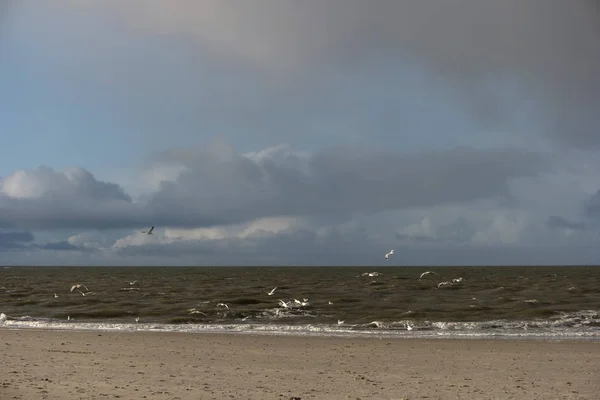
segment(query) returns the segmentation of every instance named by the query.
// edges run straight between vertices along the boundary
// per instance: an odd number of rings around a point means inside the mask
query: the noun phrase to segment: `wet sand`
[[[0,371],[0,399],[258,399],[516,399],[597,399],[600,392],[600,342],[572,342],[481,340],[338,338],[214,334],[75,332],[1,329],[0,334],[1,362]]]

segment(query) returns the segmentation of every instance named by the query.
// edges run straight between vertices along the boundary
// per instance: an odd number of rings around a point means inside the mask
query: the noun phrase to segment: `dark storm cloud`
[[[365,67],[379,62],[420,65],[462,94],[465,103],[477,119],[497,129],[511,124],[519,110],[499,94],[509,87],[517,91],[526,104],[528,117],[536,119],[542,130],[561,143],[579,147],[600,146],[597,111],[600,101],[600,2],[596,0],[565,1],[561,0],[378,0],[366,2],[361,0],[311,0],[301,1],[267,0],[255,3],[213,0],[173,4],[159,1],[135,2],[105,2],[102,7],[111,12],[119,11],[132,28],[144,34],[178,33],[198,40],[204,53],[228,59],[233,55],[266,72],[272,79],[321,75],[332,67],[335,72]]]
[[[4,195],[0,194],[0,221],[23,228],[40,229],[63,228],[137,228],[148,225],[189,227],[212,226],[250,221],[261,217],[284,216],[347,215],[359,212],[374,212],[468,202],[489,198],[510,198],[508,183],[512,177],[535,176],[548,168],[547,158],[543,155],[515,150],[477,150],[466,148],[416,155],[352,148],[336,148],[316,153],[302,161],[295,155],[283,156],[274,154],[254,160],[236,153],[226,141],[218,139],[205,151],[185,156],[177,153],[170,153],[170,163],[180,159],[186,170],[174,181],[165,182],[143,203],[133,203],[118,185],[98,181],[88,172],[80,172],[65,180],[64,174],[48,170],[20,171],[4,179],[3,187]]]
[[[291,215],[296,216],[346,214],[401,209],[467,202],[487,198],[510,197],[508,182],[512,177],[533,176],[548,168],[544,157],[538,154],[513,150],[479,151],[467,148],[408,156],[385,151],[374,151],[352,148],[337,148],[317,153],[308,159],[305,168],[291,167],[299,161],[292,155],[289,164],[285,159],[278,162],[265,158],[257,162],[238,155],[233,150],[196,154],[191,163],[188,155],[181,158],[189,169],[173,182],[163,183],[160,189],[149,201],[148,208],[158,215],[170,215],[173,222],[183,226],[197,226],[206,221],[241,222],[263,217]]]

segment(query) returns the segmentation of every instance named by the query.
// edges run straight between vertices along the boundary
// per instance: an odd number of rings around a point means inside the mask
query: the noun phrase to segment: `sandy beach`
[[[0,373],[0,398],[7,399],[262,399],[597,399],[600,391],[600,342],[570,342],[483,340],[452,340],[304,337],[213,334],[71,332],[30,330],[0,330],[2,361]]]

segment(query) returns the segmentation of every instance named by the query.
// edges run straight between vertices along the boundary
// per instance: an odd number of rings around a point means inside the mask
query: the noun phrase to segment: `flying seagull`
[[[421,279],[426,276],[430,274],[436,274],[432,271],[427,271],[423,273],[422,273],[419,278],[420,279]]]
[[[80,284],[75,284],[71,287],[70,291],[72,292],[76,289],[80,289],[81,287],[85,288],[86,291],[90,291],[89,290],[86,285]]]
[[[269,292],[266,293],[270,296],[273,295],[275,291],[277,288],[276,286],[275,288],[274,288]]]
[[[391,249],[393,250],[389,250],[391,251],[385,255],[385,259],[388,260],[390,256],[394,254],[394,249]]]
[[[150,230],[146,231],[142,231],[140,232],[148,235],[152,235],[153,233],[152,234],[154,227],[153,225],[150,229]]]

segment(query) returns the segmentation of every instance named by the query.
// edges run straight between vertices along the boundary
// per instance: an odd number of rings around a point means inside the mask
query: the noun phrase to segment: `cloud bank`
[[[243,223],[262,218],[281,217],[351,216],[356,213],[371,213],[459,203],[467,203],[487,199],[510,201],[509,180],[522,177],[535,176],[549,169],[545,155],[515,150],[477,150],[466,148],[412,155],[345,147],[332,148],[306,156],[299,156],[281,148],[250,155],[239,155],[226,140],[218,137],[205,149],[196,153],[166,152],[156,162],[168,170],[178,167],[179,172],[173,180],[160,180],[157,190],[136,203],[117,184],[97,181],[91,173],[80,168],[60,172],[44,167],[29,171],[18,171],[0,180],[0,219],[12,226],[23,229],[54,229],[69,228],[84,229],[135,228],[152,224],[171,227],[207,227]]]
[[[239,154],[223,136],[218,136],[207,147],[196,150],[174,149],[157,154],[142,173],[146,178],[150,191],[134,198],[117,184],[97,180],[92,173],[80,168],[56,171],[48,167],[18,171],[0,179],[0,224],[5,227],[0,237],[0,247],[22,263],[37,262],[48,252],[73,255],[69,262],[121,264],[144,263],[288,265],[307,264],[365,264],[382,262],[378,254],[397,247],[404,263],[435,263],[443,256],[444,263],[481,262],[534,262],[539,247],[545,255],[561,247],[593,246],[597,236],[593,223],[583,221],[595,199],[582,188],[566,197],[552,195],[561,207],[554,207],[552,201],[543,202],[548,194],[574,185],[570,179],[557,188],[555,177],[564,175],[565,163],[550,154],[530,152],[513,148],[490,150],[459,148],[445,151],[404,154],[392,151],[341,146],[312,153],[296,152],[287,146],[278,146],[251,153]],[[59,232],[55,239],[39,242],[31,232]],[[156,226],[154,236],[143,235],[138,232],[151,225]],[[27,256],[15,250],[27,250]],[[561,209],[565,216],[554,214]]]

